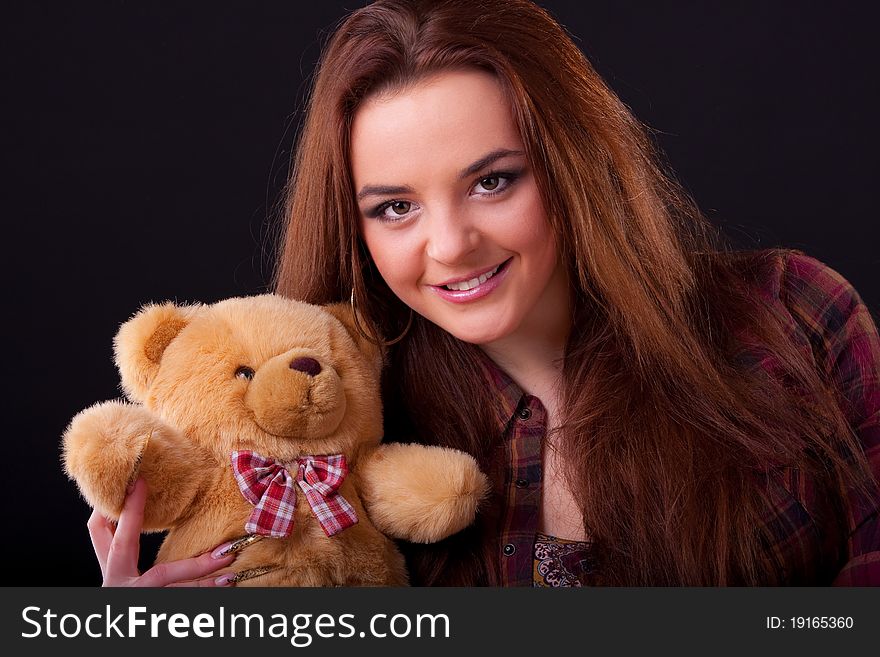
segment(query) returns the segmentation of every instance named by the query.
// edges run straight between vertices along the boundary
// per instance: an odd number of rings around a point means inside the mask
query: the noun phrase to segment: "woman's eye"
[[[494,172],[481,178],[474,187],[475,191],[478,196],[490,196],[504,192],[514,183],[519,175],[519,172]]]
[[[396,201],[389,204],[388,208],[391,209],[394,214],[401,215],[407,214],[410,211],[412,203],[405,201]]]
[[[480,181],[480,185],[484,189],[488,191],[492,191],[496,189],[500,184],[500,178],[497,176],[492,176],[484,178]]]
[[[251,368],[247,366],[241,366],[236,369],[235,373],[235,377],[238,378],[249,380],[253,378],[256,372]]]
[[[414,210],[414,203],[407,201],[397,200],[399,201],[388,201],[383,203],[366,213],[366,216],[387,222],[397,222],[404,218]]]

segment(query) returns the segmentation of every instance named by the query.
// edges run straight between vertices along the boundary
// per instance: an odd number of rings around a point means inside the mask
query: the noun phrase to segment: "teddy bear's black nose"
[[[290,364],[291,369],[306,373],[310,376],[315,376],[320,373],[322,368],[317,360],[307,357],[300,357],[293,360]]]

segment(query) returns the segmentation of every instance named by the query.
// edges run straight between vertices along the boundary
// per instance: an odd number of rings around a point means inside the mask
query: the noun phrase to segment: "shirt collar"
[[[523,396],[523,391],[516,382],[493,361],[482,349],[478,349],[481,365],[487,382],[496,393],[492,396],[495,401],[495,414],[499,430],[502,434],[506,429],[520,404]]]

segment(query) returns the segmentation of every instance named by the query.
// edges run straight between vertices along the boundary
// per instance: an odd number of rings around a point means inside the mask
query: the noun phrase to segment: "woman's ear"
[[[171,302],[160,304],[146,304],[130,319],[122,324],[114,339],[114,355],[116,365],[120,373],[122,386],[127,397],[133,402],[143,402],[151,386],[166,348],[189,322],[194,312],[199,306],[179,306]]]
[[[385,351],[381,345],[371,342],[358,328],[355,322],[354,310],[349,303],[339,302],[324,305],[323,309],[337,319],[343,326],[354,341],[359,350],[369,358],[379,381],[384,365]],[[361,327],[365,327],[363,317],[359,314],[357,319]]]

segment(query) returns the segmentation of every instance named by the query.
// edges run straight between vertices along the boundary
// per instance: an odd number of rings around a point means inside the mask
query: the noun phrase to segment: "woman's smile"
[[[509,258],[503,262],[481,272],[459,278],[451,279],[443,284],[429,286],[442,298],[453,303],[467,303],[485,297],[500,286],[509,268],[512,258]]]

